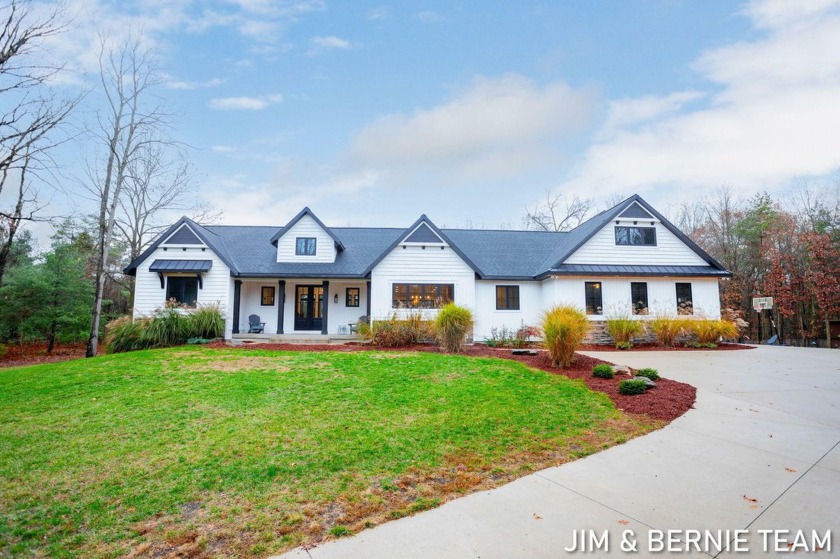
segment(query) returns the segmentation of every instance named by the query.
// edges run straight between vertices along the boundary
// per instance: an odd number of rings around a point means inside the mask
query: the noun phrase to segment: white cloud
[[[332,50],[351,50],[354,46],[350,41],[336,36],[319,36],[312,38],[311,42],[312,46],[307,53],[308,55],[313,56],[325,51]]]
[[[390,13],[390,9],[386,6],[380,6],[370,10],[367,14],[367,19],[372,20],[370,21],[384,20],[388,18]]]
[[[192,90],[202,88],[211,88],[223,84],[226,80],[215,78],[204,81],[185,81],[173,79],[171,77],[163,83],[168,89],[183,90]]]
[[[221,153],[227,154],[236,152],[236,148],[231,146],[223,145],[215,145],[211,147],[212,152]]]
[[[218,98],[211,99],[208,103],[209,108],[219,110],[261,110],[266,108],[273,104],[282,103],[283,96],[279,94],[256,96],[245,96]]]
[[[611,115],[569,179],[558,188],[566,191],[591,195],[617,191],[640,192],[667,186],[673,194],[730,183],[749,191],[781,187],[796,176],[821,176],[840,167],[840,150],[835,138],[840,125],[840,2],[788,3],[752,2],[745,10],[757,28],[766,30],[759,39],[725,45],[700,54],[693,68],[708,82],[708,93],[688,92],[611,102]]]
[[[567,139],[577,132],[588,122],[595,96],[592,91],[574,89],[563,83],[555,83],[541,86],[519,75],[507,75],[497,78],[480,77],[449,101],[428,109],[418,109],[412,114],[397,113],[380,118],[359,132],[351,142],[348,159],[355,168],[377,169],[390,175],[391,179],[427,173],[444,175],[448,180],[470,180],[508,175],[556,159],[555,142]]]
[[[429,10],[425,10],[427,11],[422,11],[416,14],[415,18],[424,23],[430,24],[435,23],[442,23],[450,21],[448,17],[437,12]]]

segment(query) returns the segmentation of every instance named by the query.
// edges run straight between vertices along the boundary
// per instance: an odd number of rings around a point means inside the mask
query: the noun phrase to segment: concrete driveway
[[[696,407],[664,429],[578,461],[538,472],[491,491],[476,493],[415,516],[391,522],[348,538],[330,542],[309,550],[293,550],[283,558],[555,558],[566,554],[564,548],[572,545],[574,531],[595,530],[599,538],[608,530],[609,552],[601,545],[587,556],[624,555],[620,547],[623,532],[633,530],[637,557],[672,555],[697,557],[746,555],[721,549],[717,542],[704,539],[696,546],[685,543],[694,536],[685,532],[674,533],[675,543],[664,546],[666,553],[651,553],[649,538],[667,530],[709,530],[715,538],[721,529],[724,543],[736,537],[735,530],[749,530],[743,537],[750,556],[775,555],[774,548],[790,551],[789,542],[802,549],[796,530],[803,530],[809,547],[824,547],[825,531],[832,530],[830,553],[824,550],[817,556],[840,555],[840,350],[763,347],[745,351],[596,353],[588,354],[637,368],[647,366],[657,368],[662,375],[698,387]],[[791,530],[786,533],[760,530]]]

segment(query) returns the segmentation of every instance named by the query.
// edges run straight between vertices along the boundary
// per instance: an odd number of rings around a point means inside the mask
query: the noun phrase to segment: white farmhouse
[[[346,333],[361,318],[376,320],[418,311],[431,317],[444,302],[453,301],[474,311],[476,320],[475,339],[489,338],[492,328],[537,324],[544,309],[560,304],[575,305],[596,322],[612,315],[693,314],[714,318],[720,317],[718,280],[732,275],[636,194],[568,232],[439,229],[425,214],[407,228],[328,227],[307,207],[282,228],[259,226],[202,226],[184,217],[156,239],[148,249],[124,270],[136,276],[135,317],[149,314],[172,299],[188,308],[203,304],[219,304],[226,314],[226,339],[249,332],[251,322],[263,323],[264,333],[324,336]]]

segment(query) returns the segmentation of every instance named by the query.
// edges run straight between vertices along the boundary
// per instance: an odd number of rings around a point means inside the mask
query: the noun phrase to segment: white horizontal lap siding
[[[331,263],[335,261],[336,255],[335,242],[325,230],[309,215],[305,215],[277,241],[277,262],[309,262],[320,263],[327,262]],[[316,255],[310,256],[296,255],[296,241],[297,237],[316,237]]]
[[[386,319],[395,313],[400,317],[408,314],[412,309],[392,309],[392,284],[397,283],[421,283],[454,284],[454,302],[475,311],[475,272],[447,245],[442,251],[439,245],[427,245],[425,249],[418,246],[408,246],[404,250],[400,244],[380,262],[372,271],[371,315],[374,320]],[[430,318],[434,317],[436,310],[423,310],[423,314]]]
[[[265,322],[264,333],[275,333],[277,326],[277,306],[279,302],[279,285],[277,281],[271,280],[244,280],[241,286],[240,303],[240,321],[239,328],[241,333],[247,333],[249,329],[249,315],[256,315],[260,317],[260,322]],[[275,295],[275,300],[273,305],[262,306],[262,286],[269,287],[274,287]]]
[[[633,226],[633,221],[620,220],[619,225],[612,222],[599,231],[582,246],[563,262],[567,264],[645,265],[707,265],[708,263],[659,222],[655,223],[657,246],[636,246],[616,245],[615,226]],[[638,220],[637,227],[650,227],[650,221]]]
[[[155,260],[212,260],[211,269],[202,276],[202,286],[198,291],[198,303],[202,305],[218,304],[226,315],[231,313],[229,308],[231,279],[229,267],[210,249],[203,251],[199,247],[191,246],[185,251],[180,247],[174,248],[170,246],[167,251],[159,247],[145,260],[136,268],[135,297],[133,313],[133,317],[147,316],[164,306],[166,302],[166,288],[161,288],[160,280],[157,272],[152,272],[148,269]]]
[[[474,336],[476,340],[486,339],[491,336],[493,328],[500,329],[504,327],[514,332],[524,325],[537,325],[544,309],[541,282],[532,281],[476,280],[475,306],[476,326]],[[508,286],[514,285],[519,287],[519,296],[520,306],[519,310],[496,310],[496,287],[501,285]]]
[[[546,308],[557,305],[571,305],[585,312],[585,282],[600,282],[602,286],[602,302],[604,311],[603,315],[588,315],[589,320],[601,320],[614,316],[626,316],[633,317],[631,303],[631,282],[647,282],[649,315],[677,316],[676,283],[691,283],[696,317],[720,318],[718,283],[717,278],[644,277],[591,277],[575,276],[544,280],[543,286],[543,303]],[[636,318],[643,319],[647,317],[637,315]]]

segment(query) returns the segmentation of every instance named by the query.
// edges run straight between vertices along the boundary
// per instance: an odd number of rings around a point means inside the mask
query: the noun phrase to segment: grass
[[[528,368],[512,361],[426,353],[237,351],[191,347],[152,350],[74,361],[0,370],[0,556],[98,557],[211,556],[263,556],[328,537],[339,537],[396,518],[434,507],[455,496],[499,484],[540,467],[567,461],[624,441],[656,426],[619,413],[605,395],[591,392],[580,382]]]

